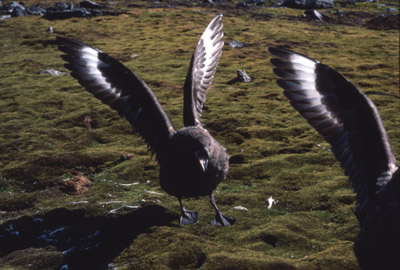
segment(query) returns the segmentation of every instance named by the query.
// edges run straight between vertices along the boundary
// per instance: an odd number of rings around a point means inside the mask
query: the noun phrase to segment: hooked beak
[[[201,167],[205,174],[208,168],[209,152],[207,148],[204,148],[205,151],[199,151],[195,152],[195,155],[198,160]]]

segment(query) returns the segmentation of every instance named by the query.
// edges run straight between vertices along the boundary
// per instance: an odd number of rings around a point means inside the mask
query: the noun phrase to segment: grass
[[[358,232],[358,223],[353,214],[355,200],[351,188],[332,154],[320,146],[328,147],[321,137],[291,107],[276,84],[266,47],[278,46],[304,53],[340,71],[365,92],[376,91],[399,96],[399,30],[373,30],[357,25],[341,25],[290,20],[287,16],[298,17],[303,11],[262,7],[250,11],[203,6],[167,8],[147,8],[148,3],[136,2],[142,8],[127,8],[127,13],[115,16],[48,21],[35,16],[7,19],[0,22],[0,151],[0,224],[2,231],[9,224],[21,224],[33,215],[47,219],[62,208],[73,217],[81,210],[85,218],[72,225],[77,235],[94,224],[114,233],[119,237],[99,237],[108,255],[101,253],[89,254],[86,259],[91,263],[104,256],[104,264],[122,269],[358,269],[352,249],[353,242]],[[177,129],[182,127],[182,88],[192,52],[203,30],[216,13],[223,13],[225,41],[238,40],[247,45],[242,48],[224,47],[213,85],[207,96],[202,121],[216,139],[226,147],[232,158],[229,176],[217,189],[216,200],[224,214],[237,218],[237,223],[228,229],[208,225],[214,214],[206,197],[185,200],[186,208],[200,210],[199,223],[191,226],[178,226],[179,203],[160,189],[158,182],[158,165],[147,150],[143,141],[124,119],[90,95],[70,76],[40,75],[40,70],[52,68],[66,72],[54,41],[56,35],[73,38],[96,47],[120,60],[150,85]],[[62,256],[65,246],[58,244],[45,246],[21,245],[0,256],[0,269],[35,269],[58,269],[64,264],[82,258],[80,254]],[[400,125],[399,100],[390,96],[370,95],[380,112],[395,154],[400,158]],[[68,195],[60,191],[59,186],[65,179],[70,179],[75,172],[80,172],[93,181],[91,189],[83,195]],[[236,76],[236,69],[244,69],[254,80],[250,83],[226,84]],[[376,3],[363,3],[341,9],[345,11],[375,12]],[[108,212],[122,205],[143,205],[144,211],[124,209],[113,215]],[[257,20],[251,12],[273,14],[270,21]],[[269,195],[279,201],[270,209],[266,208]],[[148,209],[160,213],[143,222]],[[130,160],[121,159],[123,152],[133,154]],[[248,211],[232,210],[237,204],[246,207]],[[54,35],[45,31],[51,24],[54,29]],[[124,203],[105,204],[111,201],[120,201]],[[128,186],[122,184],[136,183],[140,184]]]

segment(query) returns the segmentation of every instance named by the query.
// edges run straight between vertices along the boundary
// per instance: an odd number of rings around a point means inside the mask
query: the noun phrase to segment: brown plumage
[[[324,138],[330,144],[333,153],[351,182],[357,200],[356,215],[360,224],[360,232],[355,242],[355,253],[362,269],[400,269],[400,261],[397,257],[400,243],[400,174],[378,111],[370,99],[339,73],[329,67],[303,55],[286,50],[273,48],[269,48],[270,53],[275,57],[270,61],[275,67],[273,72],[281,78],[277,80],[277,84],[283,88],[285,96],[289,99],[291,104]]]
[[[182,215],[180,220],[181,224],[189,224],[197,221],[197,212],[186,210],[182,205],[181,201],[183,197],[210,196],[210,200],[217,213],[216,218],[212,223],[216,225],[230,225],[234,223],[234,219],[223,216],[216,206],[213,193],[218,184],[225,179],[228,171],[229,159],[225,149],[201,126],[200,117],[205,97],[213,79],[223,47],[222,15],[218,15],[210,23],[201,37],[194,51],[184,87],[184,121],[185,127],[177,131],[173,127],[170,120],[154,94],[144,81],[118,61],[96,49],[82,43],[57,36],[60,50],[66,54],[61,57],[68,62],[65,66],[72,71],[71,75],[93,95],[118,112],[120,116],[125,117],[144,139],[155,154],[160,166],[160,185],[168,193],[177,197],[181,204]]]

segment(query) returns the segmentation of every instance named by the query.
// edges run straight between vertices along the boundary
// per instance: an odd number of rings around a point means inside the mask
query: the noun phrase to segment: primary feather
[[[184,86],[184,126],[190,126],[201,125],[200,117],[201,117],[203,105],[206,99],[206,95],[213,80],[219,61],[224,43],[222,40],[224,34],[222,30],[223,26],[221,20],[223,15],[218,15],[211,21],[203,33],[194,51]]]
[[[269,48],[270,53],[277,58],[271,59],[271,63],[275,66],[274,71],[281,79],[277,80],[278,85],[284,89],[285,96],[289,99],[291,104],[324,138],[331,146],[332,151],[352,184],[357,201],[356,215],[360,224],[360,232],[355,242],[355,253],[362,269],[400,269],[400,262],[397,257],[400,243],[400,174],[378,111],[370,99],[339,73],[329,67],[303,55],[283,49]]]
[[[96,49],[77,41],[60,37],[56,37],[59,44],[59,49],[66,54],[62,56],[64,60],[68,62],[65,66],[71,71],[71,75],[92,94],[113,109],[118,111],[119,115],[125,117],[144,139],[155,153],[159,156],[163,151],[163,147],[170,137],[175,131],[169,118],[162,108],[155,95],[144,81],[122,64],[113,58]]]

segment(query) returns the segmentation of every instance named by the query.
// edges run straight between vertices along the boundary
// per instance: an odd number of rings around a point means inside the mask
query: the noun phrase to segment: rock
[[[6,15],[11,15],[11,17],[15,17],[26,16],[27,14],[27,13],[24,6],[22,2],[20,3],[13,1],[1,7],[0,8],[1,14]]]
[[[26,8],[26,10],[29,15],[39,15],[41,16],[45,14],[46,12],[46,10],[38,5],[34,5],[28,8]]]
[[[38,73],[41,74],[45,74],[58,76],[61,75],[67,74],[69,73],[58,71],[59,70],[49,69],[47,70],[43,70]]]
[[[333,0],[285,0],[282,5],[290,8],[301,9],[318,9],[333,8],[334,4]]]
[[[255,6],[260,6],[264,4],[265,0],[250,0],[246,2],[248,6],[249,5],[251,4]]]
[[[11,14],[11,17],[22,17],[27,15],[27,13],[24,7],[20,6],[18,6],[14,8]]]
[[[75,7],[74,6],[72,2],[69,4],[68,4],[64,2],[58,2],[56,3],[55,4],[54,9],[58,11],[71,10]]]
[[[92,184],[92,182],[88,179],[82,175],[77,175],[72,179],[64,182],[62,186],[62,190],[67,193],[73,195],[79,195],[84,193],[87,192]]]
[[[229,46],[233,48],[240,48],[244,46],[244,44],[238,41],[234,40],[233,40],[229,42],[228,46]]]
[[[93,1],[86,0],[79,2],[79,6],[82,8],[93,9],[103,9],[107,8],[107,6],[93,2]]]
[[[44,17],[45,18],[54,16],[54,14],[62,13],[65,12],[69,11],[71,12],[73,8],[73,4],[71,2],[70,5],[68,5],[64,2],[57,2],[54,7],[50,7],[46,9],[46,13]]]
[[[97,10],[92,11],[85,8],[66,8],[68,9],[60,10],[50,10],[48,9],[46,14],[43,17],[49,20],[63,19],[67,19],[73,17],[87,17],[98,16],[102,15],[101,11]]]
[[[243,70],[238,69],[237,72],[237,76],[231,80],[226,83],[230,85],[239,82],[251,82],[251,77]],[[234,162],[231,164],[235,164],[236,161],[237,163],[236,156],[232,156],[230,160],[230,162]]]
[[[14,1],[11,2],[1,7],[0,6],[0,10],[4,11],[10,14],[11,14],[12,10],[18,6],[22,7],[23,8],[25,7],[21,5],[18,2]]]
[[[46,31],[50,33],[53,33],[53,27],[51,26],[49,26]],[[59,72],[59,71],[58,70],[58,72]]]
[[[85,0],[80,2],[80,6],[76,8],[72,2],[68,3],[64,2],[56,2],[53,6],[46,9],[43,8],[38,5],[34,5],[28,8],[25,8],[23,3],[14,1],[0,7],[0,15],[10,15],[13,17],[31,15],[39,15],[49,20],[62,19],[67,19],[73,17],[90,17],[106,15],[119,15],[126,12],[119,10],[108,10],[108,7],[102,4],[99,4],[89,0]],[[4,19],[9,17],[0,17],[0,20]]]
[[[75,7],[72,3],[68,4],[64,2],[60,2],[56,3],[54,7],[49,7],[51,8],[46,9],[46,13],[43,17],[49,20],[53,20],[66,19],[73,17],[85,17],[85,18],[98,16],[109,15],[120,15],[124,11],[108,10],[104,10],[108,8],[108,7],[104,5],[98,4],[94,2],[88,0],[80,2],[80,7]]]
[[[251,82],[251,80],[250,76],[248,76],[246,72],[243,70],[238,69],[237,72],[237,80],[241,82]]]

